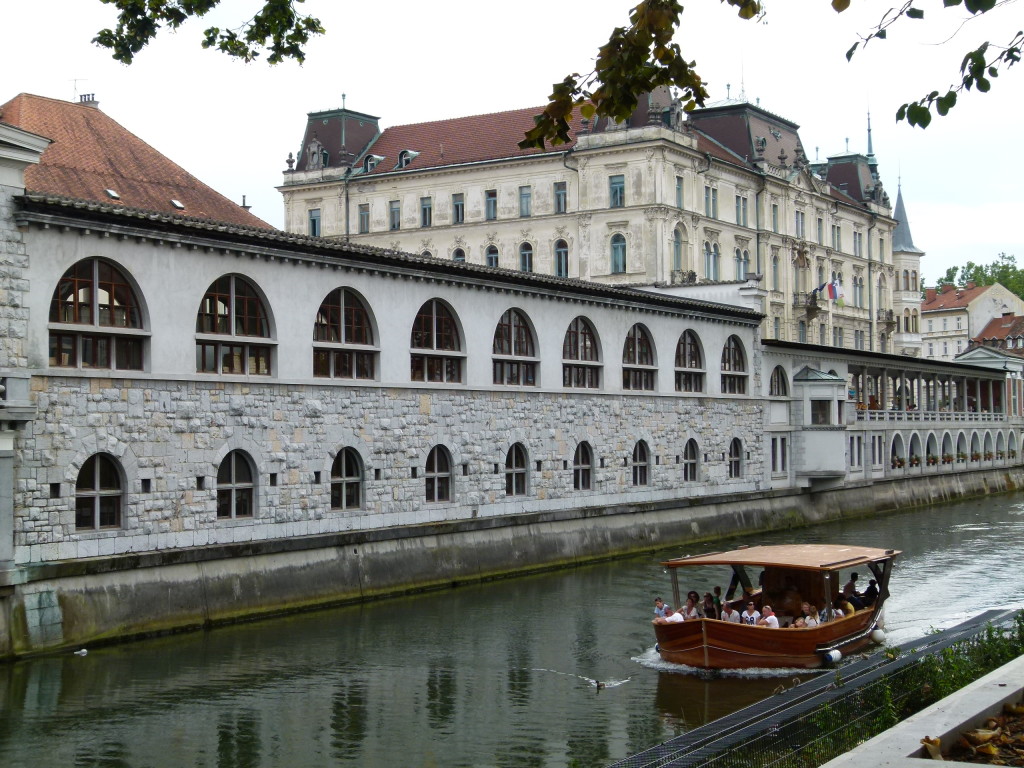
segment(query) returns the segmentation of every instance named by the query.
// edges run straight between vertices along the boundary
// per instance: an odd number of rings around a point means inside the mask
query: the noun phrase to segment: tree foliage
[[[577,108],[588,120],[598,116],[623,121],[634,111],[639,97],[659,86],[675,86],[686,110],[703,106],[708,95],[694,61],[688,61],[673,38],[680,27],[683,7],[678,0],[641,0],[630,12],[629,25],[613,29],[608,41],[598,51],[594,69],[587,75],[572,73],[554,85],[547,104],[520,146],[541,148],[569,142],[572,115]],[[305,0],[260,0],[262,7],[251,19],[230,30],[214,26],[205,29],[202,45],[248,62],[269,51],[267,61],[272,64],[288,59],[304,62],[304,48],[311,38],[325,31],[318,18],[298,13],[297,6]],[[93,42],[111,50],[114,58],[127,64],[165,27],[175,30],[192,17],[202,17],[221,4],[223,0],[100,0],[118,9],[116,28],[100,30]],[[1018,31],[1002,46],[989,41],[966,53],[953,84],[900,106],[896,118],[925,129],[935,114],[945,116],[956,104],[963,91],[989,92],[994,78],[1020,61],[1024,32]],[[902,0],[902,5],[886,12],[878,24],[846,51],[847,60],[872,40],[885,40],[892,25],[925,19],[924,0]],[[1015,0],[942,0],[942,9],[962,9],[974,18]],[[735,8],[741,19],[759,19],[765,14],[765,4],[760,0],[718,0]],[[850,5],[850,0],[829,0],[835,12],[844,12]]]
[[[312,36],[321,34],[325,31],[319,19],[298,13],[296,6],[305,0],[262,0],[264,6],[251,18],[232,30],[211,26],[204,30],[202,48],[214,48],[248,63],[268,51],[267,61],[272,64],[288,59],[304,62],[304,48]],[[106,4],[115,6],[118,11],[116,28],[99,30],[93,42],[112,51],[113,59],[130,65],[136,56],[157,34],[163,26],[175,30],[191,18],[204,16],[219,5],[222,0],[100,0]]]
[[[1024,271],[1018,267],[1014,255],[1003,252],[998,254],[990,264],[979,264],[969,261],[960,268],[954,267],[949,268],[940,283],[953,283],[964,287],[970,281],[980,286],[998,283],[1002,285],[1019,297],[1024,298]]]

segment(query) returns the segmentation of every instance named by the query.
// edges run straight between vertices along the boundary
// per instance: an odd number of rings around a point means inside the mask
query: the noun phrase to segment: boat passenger
[[[656,617],[651,623],[658,624],[679,623],[684,620],[682,614],[673,610],[670,606],[665,606],[665,615],[662,617]]]
[[[803,617],[803,626],[808,627],[814,627],[819,625],[820,623],[818,616],[818,612],[816,607],[806,602],[802,603]]]
[[[702,602],[699,593],[694,590],[690,590],[687,595],[687,600],[692,600],[699,617],[703,617]]]
[[[864,605],[860,598],[860,594],[856,587],[856,583],[858,579],[858,572],[851,573],[850,579],[843,587],[842,595],[854,609],[862,609]]]
[[[683,620],[692,620],[701,618],[696,606],[692,598],[688,597],[684,608],[682,611]]]
[[[772,628],[779,628],[779,621],[769,604],[762,607],[763,613],[761,617],[757,622],[757,625]]]
[[[714,603],[716,607],[718,617],[721,617],[723,609],[721,590],[721,586],[716,586],[713,588],[714,598],[713,596]]]
[[[805,617],[799,615],[790,626],[790,628],[802,628],[806,627]]]
[[[762,615],[756,610],[754,601],[749,601],[744,612],[741,613],[740,618],[741,623],[749,625],[755,625]]]
[[[740,613],[733,608],[731,604],[727,601],[723,605],[721,620],[732,623],[740,623]]]
[[[862,595],[862,601],[865,605],[867,607],[873,606],[877,600],[879,593],[876,580],[873,579],[869,580],[869,585]]]
[[[713,619],[719,619],[719,611],[710,592],[706,592],[701,607],[706,618]]]
[[[853,614],[856,610],[855,606],[841,594],[837,599],[835,606],[843,611],[843,615],[848,616]]]
[[[661,597],[659,596],[654,599],[654,613],[656,617],[664,617],[665,613],[666,607]]]

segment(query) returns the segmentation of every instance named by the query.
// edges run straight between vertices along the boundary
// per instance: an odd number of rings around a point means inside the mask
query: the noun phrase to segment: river
[[[781,680],[764,674],[705,681],[660,662],[653,650],[650,603],[654,594],[670,595],[669,580],[659,563],[666,558],[741,544],[736,540],[686,547],[569,570],[121,645],[0,666],[0,766],[205,766],[227,768],[266,766],[453,767],[457,766],[536,767],[600,766],[647,748],[770,694]],[[901,549],[886,610],[890,642],[903,642],[991,607],[1024,607],[1024,495],[1016,494],[745,538],[744,543],[831,542]],[[714,584],[686,584],[703,592]]]

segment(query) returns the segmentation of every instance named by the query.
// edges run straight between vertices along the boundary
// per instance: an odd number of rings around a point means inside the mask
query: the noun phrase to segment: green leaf
[[[886,29],[883,28],[874,33],[874,35],[877,39],[886,39],[887,35]]]
[[[850,61],[860,44],[859,42],[853,44],[853,46],[847,51],[846,56],[847,60]]]
[[[920,9],[914,8],[910,8],[905,12],[906,18],[917,19],[924,19],[924,11]]]
[[[834,10],[840,13],[848,9],[850,5],[850,0],[832,0],[831,4]]]

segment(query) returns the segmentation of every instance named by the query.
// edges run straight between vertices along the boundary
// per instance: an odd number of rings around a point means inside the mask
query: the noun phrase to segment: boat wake
[[[681,664],[676,664],[663,660],[657,651],[655,645],[640,654],[630,659],[646,668],[677,674],[685,674],[703,677],[707,677],[709,671],[703,669]],[[815,674],[816,670],[793,668],[749,668],[745,669],[723,669],[714,671],[715,677],[765,678],[803,676],[810,674]]]
[[[590,686],[598,689],[618,687],[627,683],[631,680],[631,677],[621,680],[597,680],[581,675],[544,668],[531,668],[530,671],[535,672],[545,672],[568,677],[576,678],[585,682]]]

